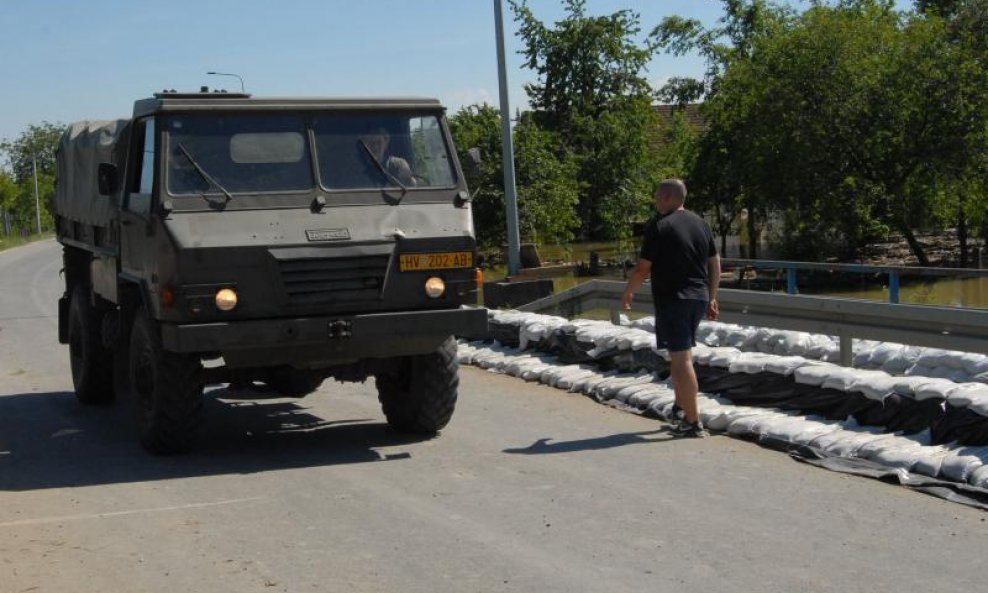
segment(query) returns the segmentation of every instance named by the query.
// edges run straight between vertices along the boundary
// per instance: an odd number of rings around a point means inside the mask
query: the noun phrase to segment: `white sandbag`
[[[755,352],[770,353],[771,349],[770,340],[774,331],[768,328],[757,328],[754,332],[749,334],[741,345],[740,349],[747,352]]]
[[[988,356],[983,354],[971,353],[966,353],[962,355],[963,369],[971,376],[976,376],[982,373],[988,373]]]
[[[984,402],[988,402],[988,385],[974,382],[970,382],[957,385],[954,389],[950,391],[947,401],[951,406],[958,408],[968,408],[973,403],[977,408]]]
[[[982,465],[982,466],[969,473],[967,481],[970,485],[985,489],[988,489],[988,465]]]
[[[843,429],[839,422],[816,419],[812,420],[807,417],[807,421],[802,431],[794,434],[791,442],[798,445],[809,445],[824,435],[831,434]]]
[[[635,391],[626,401],[630,405],[640,409],[648,408],[651,403],[656,400],[662,398],[674,397],[674,393],[668,385],[663,383],[656,383],[658,384],[646,385],[643,389]]]
[[[922,447],[918,453],[912,469],[913,472],[930,477],[938,477],[941,472],[943,460],[952,452],[944,446],[930,446],[928,447]]]
[[[796,369],[809,364],[816,364],[816,361],[810,361],[801,356],[775,356],[765,361],[764,370],[766,371],[785,376],[790,376],[794,373]]]
[[[878,342],[861,340],[854,340],[853,351],[852,365],[857,368],[868,368],[870,359],[874,349],[878,346]]]
[[[804,356],[819,360],[823,359],[834,351],[839,352],[839,348],[834,339],[828,336],[817,334],[811,334],[809,343]]]
[[[654,416],[668,420],[668,414],[667,410],[671,407],[675,400],[674,391],[670,390],[667,392],[657,391],[654,393],[655,397],[648,403],[647,408],[648,412]]]
[[[947,379],[931,378],[924,382],[918,383],[914,388],[915,398],[919,401],[936,398],[941,398],[945,399],[957,388],[958,384]]]
[[[568,370],[559,374],[556,379],[549,385],[564,390],[571,390],[575,382],[582,378],[590,377],[597,374],[596,369],[583,366],[579,366],[573,365],[577,368],[568,368]]]
[[[786,331],[779,332],[777,340],[775,344],[774,353],[783,356],[802,356],[811,348],[811,335],[805,332],[791,331]]]
[[[742,352],[732,359],[728,368],[731,373],[735,373],[756,374],[764,371],[766,361],[775,356],[758,352]]]
[[[724,406],[722,412],[715,417],[705,422],[709,428],[719,431],[726,431],[729,425],[739,419],[744,417],[764,414],[766,410],[762,408],[758,408],[747,406]]]
[[[576,364],[558,366],[547,369],[540,375],[540,382],[550,386],[556,386],[559,381],[566,376],[569,381],[579,376],[588,376],[595,373],[589,369]]]
[[[944,366],[950,366],[952,356],[950,351],[937,348],[924,348],[918,358],[916,359],[915,364],[922,366],[933,368]]]
[[[870,371],[860,370],[857,374],[850,387],[851,391],[858,392],[864,394],[867,398],[878,401],[883,401],[886,397],[894,392],[894,388],[899,379],[889,375],[883,371]]]
[[[826,453],[843,457],[857,457],[858,450],[862,447],[870,443],[883,439],[887,439],[889,435],[861,433],[844,434],[844,436],[825,449]]]
[[[902,377],[897,377],[893,387],[894,392],[904,397],[915,398],[915,390],[924,383],[928,381],[928,378],[916,376],[900,376]]]
[[[831,373],[836,369],[841,368],[836,365],[829,364],[804,365],[794,371],[794,379],[796,383],[813,386],[821,386]]]
[[[754,334],[755,330],[738,326],[732,326],[727,328],[720,342],[722,346],[727,346],[739,348],[748,340],[750,335]]]
[[[630,381],[624,386],[617,386],[609,390],[604,391],[605,395],[623,403],[627,403],[629,399],[634,393],[651,387],[655,385],[654,377],[650,374],[640,381]]]
[[[593,395],[601,399],[612,399],[624,388],[631,385],[650,383],[654,382],[654,376],[649,372],[643,373],[615,375],[606,380],[599,383],[592,391]]]
[[[867,364],[868,368],[884,369],[884,367],[892,358],[901,353],[904,347],[902,344],[888,342],[877,344],[870,352]]]
[[[984,465],[986,460],[988,460],[988,447],[963,447],[953,451],[943,459],[941,470],[940,477],[960,482],[966,482],[970,474]]]
[[[727,433],[733,436],[750,437],[756,437],[761,435],[767,426],[787,416],[779,412],[768,410],[762,410],[761,414],[749,414],[738,417],[728,423],[727,428]]]
[[[599,384],[607,380],[616,374],[614,371],[604,373],[596,373],[580,379],[574,382],[568,390],[571,392],[581,393],[588,395],[592,395],[594,388]]]
[[[862,371],[855,369],[843,367],[834,367],[826,377],[821,385],[824,388],[835,389],[841,391],[848,392],[858,376],[856,375]]]
[[[711,356],[708,363],[710,367],[722,368],[726,369],[729,368],[732,360],[741,354],[738,349],[731,347],[719,347]]]
[[[923,447],[913,441],[897,439],[893,441],[885,440],[874,441],[860,448],[858,452],[858,456],[886,466],[900,468],[911,472],[919,459]]]
[[[797,437],[809,431],[816,432],[818,436],[824,432],[816,422],[810,421],[801,416],[784,416],[786,417],[774,418],[766,421],[760,425],[761,436],[792,444],[796,443]]]

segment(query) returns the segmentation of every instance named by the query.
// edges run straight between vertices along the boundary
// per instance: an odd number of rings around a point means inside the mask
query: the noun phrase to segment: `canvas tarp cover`
[[[55,199],[56,211],[59,215],[74,221],[101,226],[108,224],[113,215],[116,198],[111,196],[100,196],[97,183],[97,168],[100,163],[114,163],[123,170],[117,156],[126,152],[116,145],[124,136],[129,120],[120,119],[107,121],[85,121],[74,123],[65,131],[60,139]]]

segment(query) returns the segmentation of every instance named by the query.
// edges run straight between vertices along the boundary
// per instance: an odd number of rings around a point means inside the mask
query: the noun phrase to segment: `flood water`
[[[907,304],[947,306],[988,309],[988,277],[976,278],[954,279],[949,278],[935,279],[928,282],[901,285],[900,290],[900,304]],[[855,290],[845,290],[821,293],[832,296],[878,300],[888,302],[889,296],[887,286]]]

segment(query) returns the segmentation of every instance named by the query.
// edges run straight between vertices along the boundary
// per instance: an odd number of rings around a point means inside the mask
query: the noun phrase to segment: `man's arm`
[[[716,254],[707,259],[709,302],[707,314],[709,320],[716,320],[719,315],[719,305],[717,301],[717,293],[721,275],[720,256]]]
[[[652,261],[645,259],[639,259],[629,278],[624,292],[622,298],[622,308],[625,310],[630,310],[630,306],[635,292],[649,275],[652,265]]]

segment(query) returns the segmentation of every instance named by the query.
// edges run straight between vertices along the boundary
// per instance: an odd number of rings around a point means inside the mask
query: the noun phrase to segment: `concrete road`
[[[130,428],[126,405],[98,408],[79,406],[72,395],[66,348],[57,344],[55,308],[60,289],[58,245],[46,241],[0,255],[0,592],[424,592],[640,592],[983,591],[986,513],[875,481],[832,473],[789,460],[785,455],[722,436],[700,441],[670,439],[659,422],[603,407],[588,399],[471,368],[463,369],[460,404],[451,426],[436,440],[409,439],[387,430],[372,386],[329,383],[306,400],[211,400],[206,409],[204,448],[185,457],[155,458],[142,452]]]

